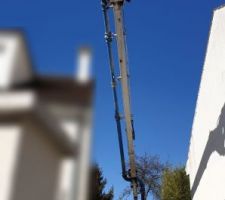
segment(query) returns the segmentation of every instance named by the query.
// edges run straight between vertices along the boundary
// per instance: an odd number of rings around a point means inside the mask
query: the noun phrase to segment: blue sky
[[[185,164],[187,156],[190,134],[201,73],[206,48],[213,9],[225,2],[221,0],[191,0],[187,1],[173,0],[150,0],[146,1],[134,0],[126,6],[125,13],[128,42],[131,77],[132,107],[134,115],[136,132],[136,149],[138,154],[148,153],[159,155],[163,161],[167,160],[176,165]],[[116,197],[126,185],[120,175],[119,155],[113,111],[113,105],[106,48],[103,36],[104,32],[103,22],[100,4],[98,0],[81,1],[75,0],[66,0],[62,1],[56,0],[17,0],[5,1],[1,0],[0,27],[23,27],[26,31],[36,69],[40,73],[52,73],[74,75],[75,59],[75,53],[77,48],[82,45],[92,46],[94,55],[93,74],[96,80],[93,157],[103,169],[109,184],[114,186]]]

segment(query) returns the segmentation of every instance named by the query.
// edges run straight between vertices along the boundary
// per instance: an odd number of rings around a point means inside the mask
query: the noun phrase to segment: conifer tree
[[[113,188],[112,188],[107,192],[106,193],[105,189],[107,182],[106,178],[103,177],[103,175],[102,171],[99,167],[98,165],[94,165],[91,170],[90,178],[90,182],[89,191],[90,189],[89,196],[89,200],[112,200],[114,195],[113,194]]]

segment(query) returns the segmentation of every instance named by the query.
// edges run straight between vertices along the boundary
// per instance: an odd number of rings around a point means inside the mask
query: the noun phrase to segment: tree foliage
[[[94,165],[91,170],[90,177],[90,181],[89,190],[90,188],[89,196],[89,200],[112,200],[114,195],[113,190],[113,188],[112,188],[107,192],[105,192],[105,187],[107,183],[107,181],[103,176],[102,170],[100,169],[98,165]]]
[[[165,170],[164,175],[163,173],[161,192],[161,200],[191,200],[190,188],[189,183],[189,178],[186,174],[184,166],[180,168],[170,169]]]
[[[144,156],[138,156],[137,155],[136,160],[138,175],[143,181],[145,186],[146,196],[146,200],[149,195],[151,195],[156,199],[160,199],[161,183],[161,178],[164,171],[168,166],[168,164],[163,164],[158,156],[154,156],[147,154],[142,155]],[[126,187],[128,188],[125,188],[119,199],[121,200],[124,199],[128,199],[131,193],[131,191],[130,187]]]

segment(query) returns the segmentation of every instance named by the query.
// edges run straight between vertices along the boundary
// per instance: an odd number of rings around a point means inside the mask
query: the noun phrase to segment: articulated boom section
[[[119,142],[120,152],[123,178],[127,181],[131,182],[131,186],[133,191],[134,200],[138,200],[138,186],[140,186],[140,190],[142,198],[142,200],[145,199],[144,185],[137,175],[136,165],[135,160],[134,143],[134,136],[133,121],[131,115],[130,97],[129,90],[129,76],[127,70],[127,60],[125,40],[125,35],[123,23],[123,8],[125,1],[123,0],[102,0],[102,4],[105,26],[106,31],[105,36],[106,41],[108,49],[111,77],[112,82],[113,94],[115,105],[115,117],[117,125],[118,138]],[[117,83],[118,79],[120,81],[122,90],[122,97],[124,112],[124,118],[126,126],[126,130],[128,145],[128,149],[129,163],[130,169],[126,170],[122,136],[121,121],[122,119],[119,110],[119,106],[117,92]],[[112,42],[115,36],[117,43],[117,50],[118,54],[119,66],[120,75],[116,77],[112,49]],[[110,29],[108,12],[111,8],[113,9],[116,33],[112,33]]]

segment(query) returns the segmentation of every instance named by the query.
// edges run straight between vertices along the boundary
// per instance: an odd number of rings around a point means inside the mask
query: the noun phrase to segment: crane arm
[[[109,59],[110,68],[112,84],[114,101],[115,111],[115,120],[116,118],[118,136],[120,152],[122,171],[123,178],[127,181],[131,182],[131,186],[133,193],[134,200],[138,200],[138,183],[139,183],[142,200],[146,199],[145,198],[145,188],[143,182],[137,175],[134,146],[134,135],[133,122],[131,114],[130,96],[129,85],[129,77],[127,69],[127,60],[125,40],[125,36],[123,22],[123,10],[124,0],[102,0],[102,4],[104,20],[105,24],[105,37],[107,44]],[[126,170],[122,134],[121,123],[121,119],[119,111],[119,106],[116,86],[117,84],[117,78],[115,74],[115,69],[113,59],[112,46],[112,42],[115,35],[117,42],[117,48],[119,64],[119,69],[120,73],[119,78],[121,84],[122,98],[124,113],[126,132],[127,137],[128,149],[129,164],[130,168],[128,171]],[[113,9],[115,25],[116,30],[116,34],[114,34],[110,31],[109,18],[107,12],[109,8]]]

